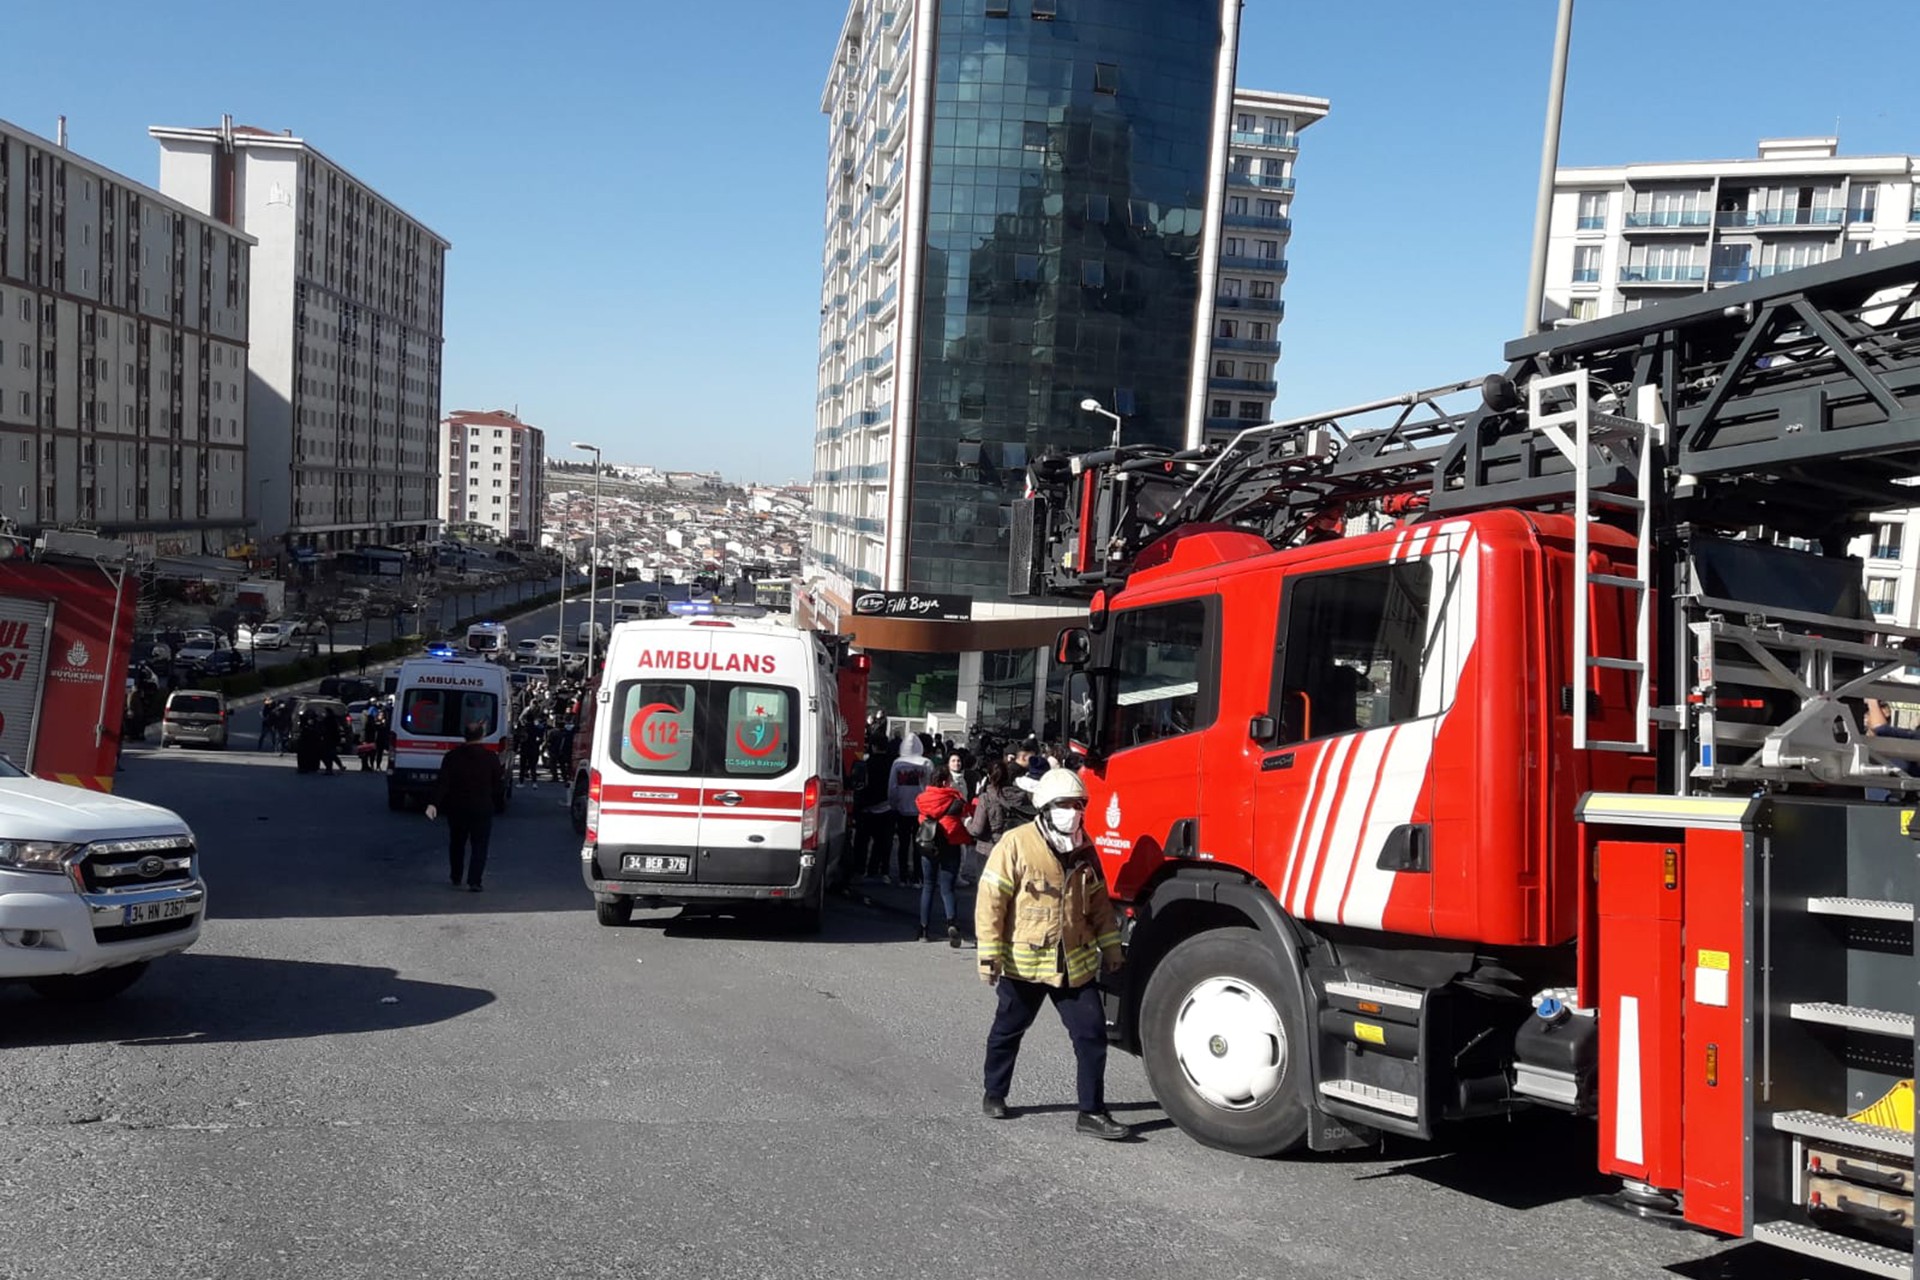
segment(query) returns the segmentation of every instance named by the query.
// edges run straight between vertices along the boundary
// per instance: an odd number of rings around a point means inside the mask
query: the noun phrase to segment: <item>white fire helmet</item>
[[[1047,771],[1034,785],[1032,797],[1036,810],[1043,811],[1053,804],[1067,800],[1087,801],[1087,792],[1079,777],[1071,769],[1055,768]]]

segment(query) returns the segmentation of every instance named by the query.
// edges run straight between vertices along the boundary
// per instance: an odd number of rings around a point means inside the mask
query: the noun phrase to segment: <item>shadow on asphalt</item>
[[[161,959],[125,994],[97,1004],[68,1004],[39,998],[22,987],[0,990],[0,1046],[89,1044],[156,1045],[287,1040],[418,1027],[453,1019],[491,1003],[495,995],[483,989],[403,979],[393,969],[333,963],[188,953]]]
[[[1690,1280],[1858,1280],[1861,1272],[1809,1258],[1799,1257],[1765,1245],[1749,1242],[1707,1257],[1669,1265],[1663,1271]]]
[[[1448,1130],[1431,1145],[1389,1139],[1384,1158],[1408,1161],[1381,1171],[1357,1176],[1357,1182],[1412,1177],[1514,1210],[1527,1210],[1618,1190],[1618,1181],[1596,1171],[1597,1134],[1592,1121],[1551,1112],[1524,1112],[1505,1120],[1486,1120]],[[1380,1151],[1350,1153],[1374,1161],[1383,1157]],[[1553,1161],[1541,1161],[1543,1150],[1557,1153]]]
[[[912,926],[903,926],[889,913],[832,896],[827,903],[823,928],[818,934],[803,934],[793,928],[782,908],[752,907],[737,915],[669,909],[639,914],[624,928],[655,931],[672,938],[698,938],[794,943],[927,945],[913,942]],[[966,962],[971,969],[971,949]]]

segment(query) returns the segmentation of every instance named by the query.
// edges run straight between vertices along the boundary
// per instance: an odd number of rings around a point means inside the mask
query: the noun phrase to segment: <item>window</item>
[[[1232,404],[1231,400],[1218,399],[1211,401],[1211,411],[1210,416],[1217,418],[1226,418],[1232,416]]]
[[[1107,222],[1110,214],[1110,201],[1108,196],[1103,194],[1089,194],[1086,199],[1086,216],[1089,221],[1100,224]]]
[[[1870,609],[1876,617],[1891,615],[1895,609],[1897,590],[1897,583],[1895,579],[1874,577],[1867,579],[1867,592]]]
[[[1243,362],[1241,366],[1241,377],[1248,380],[1257,381],[1265,381],[1270,367],[1263,362]]]
[[[1198,600],[1118,612],[1110,619],[1114,628],[1112,689],[1113,713],[1106,737],[1109,751],[1118,751],[1190,732],[1211,723],[1215,690],[1214,659],[1210,644],[1210,603]]]
[[[1249,336],[1253,341],[1262,342],[1270,340],[1272,336],[1272,326],[1269,322],[1257,321],[1251,323],[1249,327]]]
[[[1570,300],[1568,318],[1577,321],[1584,321],[1598,318],[1598,299],[1590,297]]]
[[[401,726],[409,732],[426,736],[455,737],[461,734],[465,725],[478,721],[491,733],[497,724],[498,700],[492,692],[469,690],[417,688],[407,691]]]
[[[1225,255],[1237,257],[1244,256],[1245,252],[1244,240],[1240,237],[1230,237],[1224,237],[1222,251]]]
[[[1883,559],[1899,559],[1902,553],[1904,526],[1899,523],[1881,523],[1875,525],[1872,557]]]
[[[1257,422],[1263,420],[1266,415],[1266,407],[1263,402],[1255,401],[1240,401],[1238,417],[1242,420]]]
[[[741,777],[770,777],[789,772],[796,761],[794,715],[798,694],[793,688],[716,682],[638,680],[621,683],[613,701],[619,709],[610,726],[612,753],[622,768],[631,773],[723,775]],[[717,724],[722,729],[717,741],[701,731],[704,726]]]
[[[1283,634],[1276,665],[1281,675],[1277,707],[1283,744],[1410,721],[1421,715],[1420,681],[1427,654],[1432,568],[1429,562],[1409,562],[1305,576],[1287,583],[1283,598]]]
[[[1222,298],[1240,298],[1242,291],[1242,281],[1236,278],[1224,277],[1218,281],[1217,290],[1218,296]]]
[[[1029,254],[1016,254],[1014,261],[1014,277],[1016,281],[1033,282],[1039,280],[1039,259],[1037,255]]]
[[[1874,185],[1866,185],[1856,189],[1852,193],[1846,218],[1849,223],[1864,222],[1872,222],[1876,215],[1878,187]]]
[[[1254,132],[1256,128],[1256,121],[1254,116],[1249,114],[1238,114],[1236,117],[1235,130],[1241,132]]]
[[[1275,283],[1270,280],[1252,280],[1249,287],[1249,296],[1253,298],[1270,299],[1275,296]]]
[[[1104,263],[1098,260],[1084,260],[1081,265],[1081,285],[1088,287],[1103,287],[1106,281]]]
[[[1600,277],[1601,256],[1602,250],[1599,245],[1584,245],[1575,247],[1572,278],[1575,283],[1597,283]]]
[[[1116,63],[1095,63],[1094,91],[1099,94],[1115,95],[1118,91],[1119,68]]]
[[[1580,193],[1577,215],[1577,228],[1581,230],[1595,230],[1604,228],[1606,219],[1607,194],[1603,192],[1592,191]]]
[[[1051,21],[1057,16],[1058,8],[1057,0],[1032,0],[1031,7],[1031,15],[1034,20],[1043,21]]]
[[[1228,196],[1227,213],[1231,215],[1245,215],[1248,211],[1248,201],[1246,196]]]
[[[1279,218],[1283,216],[1282,204],[1278,199],[1258,199],[1257,206],[1257,213],[1264,218]]]

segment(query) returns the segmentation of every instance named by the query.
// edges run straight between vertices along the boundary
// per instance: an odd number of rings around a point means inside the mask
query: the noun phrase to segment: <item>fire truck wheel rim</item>
[[[1194,1091],[1210,1104],[1223,1110],[1244,1111],[1263,1106],[1278,1093],[1286,1074],[1288,1050],[1287,1035],[1279,1013],[1265,995],[1248,981],[1234,977],[1213,977],[1196,984],[1182,1000],[1175,1021],[1173,1044],[1177,1061]]]

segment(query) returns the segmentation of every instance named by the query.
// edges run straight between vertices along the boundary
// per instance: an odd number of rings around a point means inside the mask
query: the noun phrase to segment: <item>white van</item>
[[[590,645],[597,649],[604,649],[608,641],[608,633],[605,625],[597,621],[583,621],[576,627],[576,644],[583,648]]]
[[[472,624],[466,633],[465,648],[469,654],[494,660],[504,655],[509,647],[508,631],[504,624],[489,621]]]
[[[616,624],[620,622],[639,620],[644,616],[642,602],[635,600],[615,600],[614,607]]]
[[[514,770],[511,757],[513,740],[510,683],[507,669],[485,660],[449,657],[409,659],[401,664],[394,681],[393,738],[388,776],[388,808],[400,811],[411,802],[426,803],[437,786],[441,761],[446,752],[463,741],[464,725],[477,720],[486,727],[482,742],[505,757],[508,799],[511,795]]]
[[[722,911],[789,904],[795,924],[810,932],[820,927],[830,869],[846,853],[847,813],[844,803],[836,670],[831,655],[813,634],[747,619],[672,618],[624,623],[615,628],[592,714],[582,871],[603,925],[624,925],[635,907],[679,906]]]

